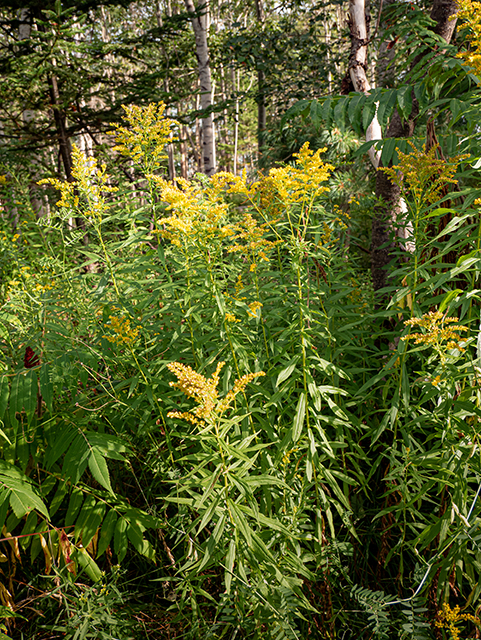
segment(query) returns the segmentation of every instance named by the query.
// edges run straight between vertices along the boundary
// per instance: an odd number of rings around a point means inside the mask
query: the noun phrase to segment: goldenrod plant
[[[415,245],[391,276],[389,307],[377,309],[364,267],[352,252],[362,195],[354,193],[346,205],[332,200],[333,165],[323,160],[323,151],[304,144],[289,163],[253,177],[223,172],[207,178],[168,182],[162,172],[162,154],[174,125],[157,105],[126,111],[126,123],[116,129],[119,151],[134,161],[141,177],[129,185],[76,148],[72,183],[48,178],[53,214],[35,227],[42,240],[42,258],[27,253],[12,235],[0,236],[2,255],[13,256],[0,315],[2,358],[0,382],[0,521],[5,559],[3,603],[23,616],[30,605],[37,572],[47,620],[34,627],[39,639],[48,631],[74,637],[287,638],[333,638],[349,632],[376,638],[434,638],[436,619],[453,636],[453,620],[438,615],[454,597],[467,609],[462,623],[474,625],[479,601],[478,531],[480,507],[479,408],[479,223],[475,189],[466,185],[466,200],[446,206],[446,187],[466,180],[461,157],[444,163],[420,145],[403,156],[391,172],[404,192]],[[126,567],[125,592],[132,588],[128,625],[119,612],[124,600],[113,564]],[[427,226],[448,210],[457,213],[434,234]],[[456,264],[447,260],[451,251],[457,252]]]

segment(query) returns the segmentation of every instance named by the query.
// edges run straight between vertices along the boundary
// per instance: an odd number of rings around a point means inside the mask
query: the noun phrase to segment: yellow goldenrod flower
[[[248,314],[251,317],[257,317],[257,310],[261,308],[263,306],[261,302],[256,301],[254,302],[253,302],[248,305],[249,309]]]
[[[445,325],[458,322],[458,318],[454,317],[444,317],[440,311],[425,313],[421,318],[414,318],[404,321],[407,326],[418,326],[425,329],[427,333],[419,334],[413,334],[403,337],[402,340],[414,339],[416,344],[425,344],[431,346],[442,342],[446,342],[449,349],[457,348],[461,351],[465,351],[459,343],[460,337],[458,331],[467,331],[467,327],[460,325],[445,327]]]
[[[110,342],[115,343],[120,346],[124,345],[131,346],[135,341],[139,335],[139,331],[136,327],[134,330],[131,326],[129,317],[124,316],[119,316],[109,315],[109,323],[106,324],[105,328],[111,332],[111,335],[104,335]]]
[[[125,127],[119,124],[113,124],[114,130],[108,133],[116,136],[116,145],[113,149],[119,151],[122,155],[132,158],[135,163],[143,165],[144,170],[150,173],[160,166],[160,161],[167,157],[164,152],[164,147],[175,139],[171,130],[177,125],[176,121],[163,115],[167,106],[162,101],[157,104],[152,103],[145,107],[133,105],[122,106],[129,126]]]
[[[451,636],[451,640],[459,640],[461,631],[456,625],[460,622],[465,621],[470,621],[477,625],[481,625],[481,620],[475,616],[468,614],[460,614],[460,607],[458,604],[451,610],[449,603],[444,602],[441,609],[438,613],[438,618],[435,623],[436,627],[447,629]]]
[[[459,164],[468,155],[460,155],[450,158],[448,162],[443,159],[436,157],[437,145],[433,146],[427,153],[423,144],[423,150],[418,150],[411,141],[407,141],[414,150],[407,154],[398,151],[399,164],[389,168],[381,168],[389,177],[392,182],[401,187],[404,183],[412,194],[415,201],[420,204],[423,200],[431,204],[438,199],[442,188],[447,184],[457,184],[458,181],[453,178]]]
[[[108,185],[109,178],[106,174],[106,168],[105,163],[99,166],[95,158],[87,157],[77,146],[73,144],[72,155],[73,166],[72,171],[72,181],[61,181],[55,178],[48,178],[40,180],[37,184],[50,184],[61,193],[61,198],[57,203],[57,207],[77,211],[88,219],[92,219],[97,223],[101,222],[103,215],[109,207],[103,194],[114,192],[116,188]]]
[[[235,295],[235,299],[241,301],[245,300],[246,298],[245,297],[241,297],[240,294],[244,288],[244,286],[242,280],[242,274],[239,274],[236,282]]]
[[[264,236],[268,230],[267,223],[259,224],[250,212],[246,212],[239,223],[234,226],[236,233],[234,240],[236,243],[228,249],[229,253],[239,252],[250,258],[251,262],[250,270],[255,271],[259,259],[266,262],[269,260],[267,253],[280,243],[280,240],[274,241],[267,240]]]
[[[264,372],[248,374],[235,381],[233,389],[227,393],[223,399],[219,401],[218,394],[219,374],[226,362],[219,362],[211,378],[207,378],[193,370],[190,366],[175,362],[166,366],[176,377],[178,382],[170,382],[170,386],[180,389],[186,396],[195,400],[198,406],[191,412],[168,412],[168,417],[185,419],[194,424],[207,420],[213,416],[220,417],[228,408],[238,393],[243,392],[248,384],[257,377],[264,376]]]
[[[458,10],[457,15],[459,27],[467,30],[466,39],[469,44],[469,50],[458,53],[457,56],[463,59],[465,64],[471,66],[479,77],[481,74],[481,2],[474,0],[458,0],[457,3]]]
[[[315,153],[309,148],[309,144],[307,141],[301,148],[299,152],[292,155],[297,159],[295,166],[288,166],[270,170],[269,175],[272,181],[282,199],[287,202],[301,202],[307,199],[311,200],[330,189],[326,186],[320,184],[326,181],[334,167],[323,162],[320,157],[321,153],[325,152],[325,149],[318,149]]]
[[[442,376],[438,375],[433,379],[431,380],[431,384],[437,388],[438,388],[441,381],[441,377]]]
[[[158,176],[150,175],[148,177],[160,190],[160,197],[166,204],[170,215],[159,219],[156,223],[166,228],[159,233],[175,245],[180,247],[185,244],[196,244],[201,247],[209,246],[214,238],[224,239],[234,234],[234,229],[226,223],[228,205],[222,200],[218,191],[209,187],[203,190],[196,184],[179,178],[176,185],[169,182]]]
[[[459,333],[468,330],[464,325],[452,325],[452,323],[458,322],[458,318],[452,317],[445,317],[440,311],[425,313],[421,318],[412,318],[405,321],[405,324],[412,327],[417,326],[425,330],[425,333],[415,333],[401,338],[404,341],[412,339],[417,344],[423,344],[434,348],[440,357],[442,363],[446,362],[446,350],[456,349],[463,353],[464,349],[461,343],[461,337]],[[444,326],[448,324],[452,326]]]

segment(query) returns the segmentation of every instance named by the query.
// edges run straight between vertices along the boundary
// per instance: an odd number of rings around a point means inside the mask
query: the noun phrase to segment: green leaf
[[[450,102],[450,109],[452,113],[452,121],[450,124],[451,126],[457,121],[459,116],[461,115],[464,110],[462,107],[462,103],[457,99],[452,99]]]
[[[2,605],[0,605],[0,619],[8,619],[15,618],[19,619],[26,620],[28,619],[14,611],[12,611],[9,607]],[[8,640],[11,640],[6,636],[4,637]]]
[[[346,108],[348,103],[345,97],[343,97],[338,99],[337,104],[335,105],[333,114],[334,120],[334,124],[339,128],[341,132],[344,132],[346,128]]]
[[[306,410],[306,393],[303,392],[300,396],[298,402],[296,412],[293,423],[292,432],[292,440],[294,443],[298,441],[302,433],[304,422]]]
[[[91,451],[85,436],[83,433],[77,433],[68,450],[63,460],[62,471],[65,476],[71,479],[74,484],[76,484],[86,469]]]
[[[49,367],[46,363],[41,366],[39,378],[40,384],[40,392],[45,403],[50,413],[54,412],[53,411],[53,384],[50,379],[49,372]]]
[[[91,431],[87,431],[85,435],[90,445],[101,451],[104,457],[124,461],[125,459],[124,453],[130,453],[129,447],[118,437],[112,435]]]
[[[15,436],[18,426],[18,422],[16,416],[17,412],[21,412],[23,404],[22,403],[23,390],[24,380],[24,376],[20,373],[13,378],[11,388],[9,407],[9,414],[10,422],[14,430]]]
[[[283,382],[291,376],[296,367],[296,365],[299,360],[299,356],[295,356],[283,370],[278,375],[276,383],[276,388]]]
[[[324,120],[326,128],[329,129],[332,122],[333,114],[332,107],[333,99],[330,95],[324,102],[322,106],[322,119]]]
[[[212,501],[208,508],[206,510],[197,530],[198,535],[206,525],[210,522],[221,499],[221,494],[219,493]]]
[[[244,538],[246,542],[248,547],[252,547],[252,535],[253,533],[244,515],[236,504],[232,500],[228,499],[227,502],[235,524],[240,533]]]
[[[438,308],[439,312],[444,313],[446,309],[448,309],[451,302],[453,300],[458,296],[462,294],[464,292],[460,289],[455,289],[455,290],[447,292]]]
[[[467,213],[466,215],[454,217],[438,235],[434,238],[434,242],[435,241],[446,235],[453,233],[469,216]]]
[[[410,385],[409,378],[407,370],[405,363],[403,362],[401,372],[401,385],[403,402],[406,409],[409,408],[410,398]]]
[[[374,118],[376,114],[376,104],[372,101],[367,101],[364,107],[362,117],[362,122],[364,130],[367,130],[369,126]]]
[[[35,414],[37,406],[38,379],[36,370],[29,370],[25,376],[23,392],[23,408],[25,411],[27,418],[27,424],[30,424]]]
[[[321,368],[321,369],[325,371],[329,374],[336,374],[340,377],[346,379],[350,379],[349,375],[340,367],[328,361],[317,355],[315,355],[314,358]]]
[[[60,457],[66,452],[73,440],[78,434],[77,430],[73,428],[70,424],[59,421],[55,430],[54,428],[49,435],[45,463],[47,470],[50,470]]]
[[[61,505],[64,499],[68,492],[68,486],[65,482],[60,482],[57,488],[57,490],[50,504],[49,508],[50,516],[53,517],[53,516]]]
[[[452,213],[456,214],[457,210],[456,209],[441,207],[439,207],[427,214],[424,218],[425,219],[436,217],[444,216],[448,213]]]
[[[48,510],[42,500],[34,491],[30,484],[25,480],[20,480],[8,477],[2,474],[0,477],[0,483],[10,490],[10,505],[18,518],[22,518],[33,509],[35,509],[47,518],[49,518]]]
[[[284,115],[281,120],[281,127],[284,127],[287,121],[288,120],[292,119],[301,114],[306,115],[309,111],[311,101],[306,99],[302,99],[293,105],[288,109]]]
[[[359,136],[361,130],[361,114],[363,105],[366,103],[366,96],[363,94],[358,94],[350,99],[347,111],[348,117],[351,124],[353,128]]]
[[[144,539],[142,529],[134,522],[130,522],[130,523],[127,529],[127,535],[130,541],[138,553],[149,559],[153,561],[155,560],[155,553],[152,547],[148,541]]]
[[[121,516],[118,520],[115,527],[114,534],[114,550],[117,555],[119,563],[124,559],[127,551],[128,542],[127,537],[127,529],[129,524],[125,517]]]
[[[387,167],[391,160],[395,151],[397,142],[396,138],[389,138],[384,141],[382,146],[381,159],[381,163],[383,167]]]
[[[379,100],[379,104],[377,114],[378,120],[381,126],[381,127],[385,127],[390,116],[395,106],[397,97],[397,93],[395,89],[390,89],[390,90],[383,92]]]
[[[111,541],[115,528],[117,520],[117,515],[112,508],[107,514],[103,522],[98,542],[97,551],[97,557],[100,557],[107,549]]]
[[[2,375],[0,379],[0,420],[2,420],[8,406],[8,402],[10,393],[9,379],[7,375]]]
[[[234,539],[231,539],[229,543],[229,547],[226,558],[225,577],[225,585],[226,593],[230,595],[232,581],[234,564],[236,553],[236,544]]]
[[[10,504],[9,499],[10,495],[10,491],[9,491],[4,488],[0,488],[0,533],[4,526]]]
[[[102,577],[102,572],[95,561],[91,557],[88,553],[86,549],[82,547],[83,548],[75,548],[72,553],[72,558],[78,561],[78,563],[86,573],[89,577],[89,578],[95,582],[98,582]]]
[[[321,394],[337,394],[345,396],[349,395],[348,392],[338,387],[336,387],[329,385],[320,385],[322,386],[318,386],[318,389]]]
[[[96,481],[113,495],[115,495],[112,488],[107,464],[104,457],[97,447],[92,447],[88,461],[88,465],[92,474]]]
[[[84,495],[82,491],[75,486],[71,495],[67,512],[65,519],[65,525],[68,526],[73,525],[79,512],[84,499]]]
[[[403,119],[407,119],[411,113],[412,109],[412,87],[409,85],[404,85],[399,88],[397,92],[397,104],[398,110],[400,114]]]
[[[316,129],[320,129],[322,125],[322,106],[317,99],[313,99],[311,103],[309,112],[309,116],[311,121],[313,125]]]
[[[103,502],[99,502],[92,496],[87,496],[83,504],[82,509],[76,522],[75,529],[75,536],[77,540],[81,537],[82,543],[86,548],[101,525],[106,510],[106,506]]]

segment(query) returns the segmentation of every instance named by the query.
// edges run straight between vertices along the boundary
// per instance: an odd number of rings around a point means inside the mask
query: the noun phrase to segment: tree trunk
[[[37,154],[32,154],[31,163],[33,167],[32,174],[29,178],[29,184],[28,186],[31,205],[36,218],[39,219],[45,215],[45,210],[44,201],[39,192],[37,184],[39,177]],[[32,25],[32,14],[30,8],[22,8],[20,12],[19,19],[18,36],[19,40],[27,40],[31,37]],[[22,121],[27,131],[27,137],[29,134],[29,130],[36,118],[36,114],[34,110],[30,109],[25,109],[22,113]]]
[[[181,130],[180,151],[180,155],[181,161],[180,159],[181,177],[184,179],[188,179],[188,168],[187,145],[186,141],[187,137],[187,130],[186,126],[182,126]]]
[[[401,197],[399,187],[391,182],[384,172],[377,171],[376,178],[376,194],[379,204],[375,208],[372,224],[371,261],[371,271],[374,290],[378,291],[386,286],[388,276],[387,267],[393,259],[393,250],[395,246],[393,240],[395,226],[399,228],[398,235],[407,238],[410,230],[402,223],[402,216],[405,211]],[[436,21],[433,31],[445,39],[449,43],[455,29],[457,8],[455,0],[434,0],[430,18]],[[413,95],[412,112],[404,122],[396,109],[393,114],[385,137],[409,137],[413,135],[419,111],[419,104]],[[413,61],[411,68],[415,67],[426,53],[422,50]]]
[[[72,162],[70,142],[67,132],[66,125],[66,117],[60,105],[58,85],[56,76],[53,73],[48,79],[50,97],[58,139],[60,156],[63,164],[67,180],[72,180]]]
[[[257,77],[258,83],[257,101],[258,107],[258,154],[259,160],[262,156],[262,149],[264,144],[264,140],[266,125],[266,113],[265,90],[265,74],[263,69],[258,69]],[[255,0],[257,19],[260,29],[262,30],[265,20],[265,15],[263,3],[263,0]]]
[[[365,0],[350,0],[349,13],[349,25],[351,36],[351,51],[349,61],[349,75],[355,90],[362,93],[367,94],[370,92],[371,88],[366,72],[368,67],[367,56],[367,49],[369,37],[369,17],[367,14]],[[366,141],[382,139],[382,132],[376,115],[366,131]],[[371,162],[376,169],[380,161],[380,153],[372,147],[369,151],[369,155]]]
[[[238,164],[238,155],[239,121],[239,71],[235,71],[233,68],[232,72],[232,76],[233,90],[236,97],[235,101],[234,124],[234,142],[233,165],[233,172],[235,176],[237,176]]]
[[[201,108],[206,112],[212,107],[212,89],[211,74],[207,36],[208,9],[205,3],[199,9],[202,13],[196,9],[192,0],[185,0],[185,5],[187,10],[191,15],[191,19],[194,31],[196,47],[196,54],[198,62],[198,70],[200,85]],[[216,171],[216,158],[215,139],[212,113],[208,113],[202,120],[202,143],[204,172],[209,176],[213,175]]]

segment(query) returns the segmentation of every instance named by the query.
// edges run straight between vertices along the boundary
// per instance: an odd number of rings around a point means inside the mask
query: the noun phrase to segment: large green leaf
[[[110,477],[107,464],[105,458],[97,447],[93,447],[88,458],[88,465],[92,474],[96,481],[113,495],[114,495],[110,480]]]

